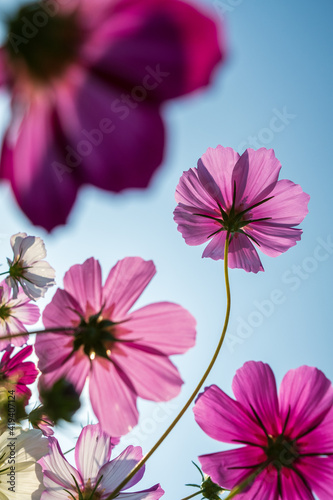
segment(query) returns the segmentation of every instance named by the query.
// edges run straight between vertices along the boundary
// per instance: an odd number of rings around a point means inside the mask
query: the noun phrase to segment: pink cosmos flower
[[[17,233],[11,237],[11,244],[14,254],[13,261],[7,258],[9,266],[9,276],[6,280],[9,286],[13,287],[13,298],[17,298],[18,289],[18,285],[21,285],[26,295],[32,300],[36,300],[44,296],[47,290],[55,284],[55,271],[47,261],[43,260],[46,256],[46,251],[44,243],[41,238],[33,236],[29,236],[25,233]]]
[[[54,438],[49,438],[49,454],[38,462],[42,466],[44,477],[44,485],[46,489],[41,496],[41,500],[66,500],[70,498],[91,498],[103,500],[107,498],[129,473],[142,457],[142,451],[140,447],[129,446],[116,458],[110,461],[112,449],[119,440],[110,437],[102,431],[99,425],[87,425],[81,432],[75,447],[75,458],[76,468],[69,464],[61,451],[58,441]],[[157,483],[151,489],[138,492],[125,493],[120,492],[116,499],[141,500],[157,500],[165,493]],[[140,481],[144,473],[144,466],[140,470],[126,486],[125,489],[135,485]]]
[[[69,336],[54,334],[39,335],[36,340],[36,353],[39,358],[38,366],[42,373],[41,384],[50,385],[65,376],[80,395],[88,375],[92,407],[104,430],[110,434],[119,436],[127,433],[138,421],[136,402],[138,396],[153,401],[167,401],[179,394],[182,383],[178,370],[169,359],[169,355],[184,353],[195,344],[195,320],[190,313],[177,304],[166,302],[154,303],[133,312],[130,309],[156,273],[153,261],[145,261],[138,257],[121,259],[111,270],[103,287],[100,264],[92,257],[82,264],[71,267],[64,277],[64,290],[58,289],[51,302],[44,310],[43,321],[46,328],[66,326],[73,328],[68,330]]]
[[[0,283],[0,350],[4,350],[8,345],[12,344],[16,346],[21,346],[28,341],[28,335],[15,338],[8,340],[1,340],[1,336],[5,336],[21,332],[25,332],[27,331],[24,325],[31,325],[36,323],[40,316],[39,308],[35,304],[31,304],[29,299],[20,287],[18,290],[18,294],[16,299],[12,298],[12,289],[7,284],[5,280]]]
[[[241,156],[232,149],[219,146],[215,149],[211,148],[199,159],[197,167],[183,173],[176,190],[176,200],[178,204],[174,212],[174,219],[187,244],[192,245],[199,245],[212,238],[201,256],[216,260],[224,258],[224,249],[227,233],[232,237],[229,248],[228,263],[230,268],[241,268],[255,273],[265,270],[255,249],[257,245],[267,255],[274,257],[279,255],[295,245],[301,237],[302,231],[293,227],[302,221],[308,212],[307,205],[310,197],[302,191],[301,187],[288,180],[278,180],[281,164],[275,157],[273,150],[260,149],[256,151],[248,148]]]
[[[224,57],[220,44],[218,28],[212,16],[180,0],[55,0],[41,0],[24,5],[9,24],[7,41],[0,52],[0,84],[6,84],[12,95],[12,120],[4,140],[0,176],[10,181],[15,196],[20,206],[32,222],[50,230],[57,225],[65,223],[80,186],[88,183],[103,189],[118,192],[127,188],[143,188],[147,186],[153,173],[163,159],[164,140],[164,128],[160,113],[161,104],[166,100],[186,94],[208,84],[213,70]]]
[[[1,386],[5,385],[9,390],[14,390],[15,394],[15,399],[22,399],[27,405],[31,396],[31,390],[26,386],[34,383],[39,372],[32,361],[23,361],[32,354],[33,347],[30,345],[22,349],[11,358],[14,347],[9,347],[4,353],[0,362],[0,384]]]
[[[281,384],[278,396],[274,375],[270,367],[262,362],[247,362],[235,375],[232,386],[236,402],[214,385],[206,389],[198,398],[194,408],[195,419],[202,429],[211,437],[223,442],[246,445],[240,448],[199,457],[203,471],[222,487],[231,489],[237,486],[262,466],[263,470],[249,487],[237,496],[240,500],[264,499],[269,500],[314,500],[313,492],[321,500],[331,500],[333,495],[333,388],[331,383],[319,369],[305,366],[287,372]]]

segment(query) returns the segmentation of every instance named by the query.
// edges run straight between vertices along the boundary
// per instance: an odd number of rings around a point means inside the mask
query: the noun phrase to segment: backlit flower
[[[30,300],[20,287],[16,299],[12,298],[12,290],[4,280],[0,284],[0,350],[4,350],[9,345],[21,346],[28,341],[28,335],[5,340],[1,340],[1,337],[17,333],[25,332],[27,331],[24,325],[31,325],[36,323],[41,315],[37,305],[30,303]]]
[[[261,468],[262,470],[250,486],[237,496],[240,500],[264,499],[269,500],[314,500],[313,493],[321,500],[330,500],[333,496],[333,388],[331,383],[319,369],[305,366],[289,371],[284,377],[277,396],[276,384],[273,372],[268,365],[260,362],[247,362],[235,375],[232,386],[236,402],[214,385],[207,388],[198,398],[194,408],[195,419],[202,429],[211,437],[223,442],[245,445],[232,450],[199,456],[203,471],[211,477],[214,482],[228,489],[234,488]]]
[[[11,245],[13,250],[14,256],[13,260],[7,259],[9,266],[9,276],[6,280],[9,286],[13,287],[13,297],[16,298],[18,291],[18,285],[21,285],[25,293],[30,299],[35,300],[44,296],[49,287],[55,285],[55,272],[48,262],[43,260],[46,256],[46,249],[43,241],[40,237],[29,236],[25,233],[17,233],[11,237]]]
[[[168,356],[186,352],[195,343],[195,320],[188,311],[176,304],[167,302],[154,303],[132,312],[130,310],[156,272],[152,261],[145,261],[138,257],[121,259],[111,270],[103,287],[99,261],[89,258],[84,264],[72,266],[64,278],[64,290],[58,288],[51,302],[44,310],[43,321],[46,328],[72,326],[67,335],[49,334],[38,335],[36,341],[36,353],[39,358],[38,366],[42,373],[41,384],[49,386],[64,376],[80,394],[88,376],[92,407],[104,430],[111,435],[124,435],[138,422],[137,396],[154,401],[167,401],[179,394],[182,382],[178,371]]]
[[[99,425],[88,425],[82,430],[75,447],[75,457],[76,469],[68,462],[61,451],[58,441],[54,438],[49,438],[49,454],[40,460],[43,469],[45,490],[40,500],[65,500],[69,498],[105,500],[130,472],[142,457],[142,451],[140,447],[129,446],[117,457],[110,461],[112,449],[118,440],[110,437],[102,431]],[[116,499],[123,500],[127,499],[134,500],[158,500],[164,492],[158,483],[148,490],[138,492],[124,493],[120,492]],[[144,466],[126,485],[125,489],[135,485],[140,481],[144,473]]]
[[[81,184],[92,184],[100,188],[117,192],[129,188],[145,188],[163,158],[164,142],[164,127],[160,112],[163,101],[186,94],[209,83],[213,69],[223,57],[217,27],[212,15],[206,15],[182,0],[43,0],[29,3],[23,6],[9,24],[7,41],[0,52],[0,84],[6,84],[12,95],[12,120],[4,140],[0,176],[9,180],[19,205],[33,223],[50,230],[57,225],[65,223]]]
[[[32,361],[23,361],[32,354],[33,348],[30,344],[22,349],[12,357],[11,357],[14,347],[7,348],[0,361],[0,385],[3,386],[3,385],[15,395],[15,400],[20,399],[24,400],[24,403],[27,404],[31,396],[31,392],[27,385],[33,384],[38,375],[38,371],[35,365]]]
[[[278,180],[281,164],[275,157],[273,150],[260,149],[256,151],[248,148],[241,156],[232,149],[219,146],[215,148],[208,148],[207,152],[199,159],[197,167],[183,173],[176,191],[176,200],[178,204],[174,212],[174,219],[187,244],[192,245],[199,245],[211,239],[202,256],[216,260],[224,258],[224,248],[227,235],[231,237],[228,258],[229,268],[240,268],[257,273],[264,270],[254,246],[258,246],[266,255],[274,257],[279,255],[295,245],[301,237],[302,231],[293,227],[302,222],[308,211],[307,206],[310,197],[302,191],[301,187],[288,180]]]
[[[48,440],[42,437],[41,431],[37,430],[25,430],[17,429],[13,431],[7,430],[0,435],[0,496],[1,500],[29,500],[41,498],[41,495],[44,489],[42,482],[42,467],[36,462],[48,453]]]

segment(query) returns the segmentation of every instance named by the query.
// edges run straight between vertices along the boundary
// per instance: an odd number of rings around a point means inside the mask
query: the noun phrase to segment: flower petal
[[[117,262],[110,272],[103,288],[103,301],[106,310],[112,311],[112,320],[122,319],[139,297],[152,279],[156,272],[153,261],[145,261],[138,257],[127,257]]]
[[[281,472],[280,478],[281,482],[282,496],[283,500],[315,500],[310,488],[309,484],[306,482],[305,478],[295,472],[294,470],[284,467]]]
[[[82,264],[78,264],[71,267],[66,273],[63,280],[65,291],[71,295],[77,301],[80,306],[82,311],[91,310],[91,313],[94,314],[100,311],[102,306],[102,302],[101,298],[102,292],[102,285],[101,268],[99,262],[92,257],[88,259]]]
[[[108,433],[112,436],[120,436],[127,433],[137,424],[138,418],[138,412],[136,406],[136,402],[137,396],[126,375],[122,372],[110,361],[97,357],[92,363],[92,367],[89,388],[91,404],[104,432]]]
[[[320,457],[314,456],[312,457],[303,457],[297,464],[296,468],[304,478],[309,486],[318,497],[321,500],[331,500],[333,492],[333,461],[332,457]]]
[[[214,236],[206,247],[202,255],[203,258],[207,258],[209,257],[215,260],[224,259],[224,250],[227,232],[226,234],[226,231],[221,231],[223,232],[220,232]]]
[[[256,273],[260,271],[264,271],[261,261],[258,255],[256,250],[253,245],[246,236],[242,234],[236,233],[233,237],[229,247],[228,266],[231,268],[238,268],[243,269],[248,272],[252,272]]]
[[[111,493],[127,476],[142,458],[143,456],[141,447],[128,446],[119,456],[104,465],[99,472],[98,477],[104,476],[103,477],[100,483],[100,489],[105,489],[106,492]],[[137,474],[125,485],[124,489],[128,489],[136,484],[140,481],[144,474],[145,467],[144,466],[139,469]]]
[[[267,441],[264,433],[259,425],[243,406],[241,403],[232,399],[220,389],[216,386],[212,385],[199,395],[193,409],[196,421],[199,425],[209,436],[222,442],[235,443],[247,443],[251,442],[255,444],[266,445]]]
[[[331,409],[321,423],[313,430],[305,435],[301,438],[297,440],[297,445],[300,454],[307,454],[312,453],[321,455],[328,454],[333,455],[333,407]]]
[[[90,479],[92,484],[95,484],[97,476],[101,467],[109,461],[111,454],[112,447],[111,437],[103,432],[99,424],[94,425],[88,425],[83,428],[77,441],[75,448],[75,461],[79,471],[85,483]]]
[[[169,355],[185,353],[189,348],[194,346],[196,333],[196,320],[188,311],[179,305],[167,302],[160,302],[151,304],[131,313],[129,321],[124,324],[126,333],[122,338],[130,338],[135,339],[135,343],[157,350],[165,355]]]
[[[244,232],[254,238],[260,245],[260,250],[268,256],[275,257],[286,251],[297,243],[301,238],[302,230],[295,228],[285,227],[277,225],[271,224],[268,222],[263,222],[259,223],[252,223],[244,228]]]
[[[243,407],[248,408],[250,413],[256,414],[263,425],[268,435],[277,435],[279,432],[279,406],[275,378],[274,374],[269,365],[261,362],[255,362],[251,361],[244,364],[236,373],[233,379],[232,388],[237,401],[242,404]]]
[[[296,369],[288,371],[284,377],[281,384],[279,394],[281,419],[283,424],[286,425],[285,431],[285,435],[293,439],[299,437],[318,425],[332,408],[333,400],[333,388],[331,383],[319,369],[313,367],[303,366]]]
[[[120,493],[117,497],[117,499],[122,500],[157,500],[161,498],[165,492],[164,491],[159,484],[157,484],[149,489],[148,489],[137,492],[126,493]]]

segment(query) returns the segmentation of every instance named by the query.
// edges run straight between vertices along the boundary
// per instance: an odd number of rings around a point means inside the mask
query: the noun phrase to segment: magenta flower
[[[107,498],[130,472],[142,457],[142,451],[140,447],[129,446],[116,458],[110,461],[112,448],[117,442],[102,431],[99,425],[88,425],[82,430],[75,447],[75,456],[76,468],[69,464],[61,451],[58,441],[54,438],[49,438],[49,455],[42,458],[39,462],[43,469],[45,490],[41,496],[41,500],[66,500],[70,498],[86,499],[90,498],[103,500]],[[161,486],[157,484],[150,489],[137,492],[126,493],[120,492],[116,499],[143,500],[158,500],[164,493]],[[127,484],[125,489],[133,486],[139,482],[145,472],[143,466],[138,473]]]
[[[39,308],[35,304],[31,304],[29,299],[20,287],[18,290],[18,294],[16,299],[12,298],[12,289],[7,284],[5,280],[0,283],[0,350],[4,350],[8,345],[12,344],[16,346],[21,346],[28,341],[28,335],[15,338],[8,340],[1,340],[1,337],[13,334],[27,331],[24,325],[31,325],[36,323],[40,316]]]
[[[22,349],[11,358],[14,347],[9,347],[4,353],[0,362],[0,382],[1,386],[5,385],[8,390],[14,391],[15,399],[23,399],[27,405],[31,396],[31,390],[26,386],[34,383],[38,374],[38,370],[32,361],[23,361],[32,354],[33,348],[30,344]]]
[[[232,237],[229,248],[228,263],[230,268],[240,268],[256,273],[264,270],[254,246],[258,246],[267,255],[274,257],[279,255],[295,245],[301,237],[302,231],[295,228],[304,218],[308,211],[307,206],[310,197],[302,191],[301,187],[288,180],[278,180],[281,164],[275,157],[273,150],[260,149],[256,151],[248,148],[241,156],[232,149],[219,146],[215,148],[208,148],[207,152],[199,159],[197,167],[183,173],[176,190],[176,200],[178,204],[174,212],[174,219],[187,244],[192,245],[199,245],[211,238],[201,257],[210,257],[215,260],[224,259],[224,249],[227,233]]]
[[[203,471],[222,487],[228,489],[234,488],[261,467],[262,471],[250,486],[236,497],[241,500],[263,499],[268,500],[314,500],[312,492],[321,500],[331,500],[333,495],[333,388],[331,383],[319,369],[305,366],[290,371],[286,374],[281,384],[278,397],[273,372],[269,366],[261,362],[247,362],[235,375],[232,388],[237,401],[232,399],[215,385],[207,388],[198,398],[194,408],[195,419],[202,429],[211,437],[223,442],[246,445],[240,448],[199,457]]]
[[[15,196],[20,206],[33,223],[50,230],[57,225],[65,223],[80,186],[88,183],[103,189],[118,192],[127,188],[145,188],[163,159],[164,141],[164,128],[159,108],[164,101],[193,91],[208,84],[213,70],[224,57],[220,44],[218,29],[212,15],[206,15],[182,0],[106,0],[93,2],[86,0],[41,0],[24,5],[9,23],[7,41],[0,52],[0,84],[6,84],[12,95],[12,120],[4,140],[0,176],[10,181]]]
[[[74,335],[44,334],[36,337],[36,353],[39,358],[38,366],[42,373],[41,384],[48,386],[65,376],[80,395],[88,375],[91,404],[105,432],[119,436],[127,433],[138,421],[136,402],[138,396],[153,401],[167,401],[179,394],[182,383],[178,370],[169,359],[169,355],[184,353],[195,344],[195,320],[190,313],[177,304],[166,302],[154,303],[133,312],[128,312],[156,273],[153,261],[145,261],[137,257],[121,259],[111,270],[103,287],[101,280],[100,263],[91,257],[81,265],[72,266],[64,278],[64,290],[58,289],[51,302],[44,310],[43,319],[46,328],[66,326],[74,328]]]

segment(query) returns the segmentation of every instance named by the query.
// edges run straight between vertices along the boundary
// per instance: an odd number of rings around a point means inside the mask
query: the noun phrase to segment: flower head
[[[48,441],[42,437],[41,431],[37,430],[26,430],[17,429],[13,431],[7,430],[0,435],[0,495],[2,500],[12,500],[17,499],[24,500],[28,500],[40,498],[44,488],[42,482],[42,467],[36,462],[48,453]]]
[[[251,500],[256,498],[294,500],[313,499],[312,491],[322,500],[328,500],[333,497],[333,388],[331,383],[319,369],[304,366],[288,371],[281,384],[278,397],[273,373],[268,365],[260,362],[247,362],[236,374],[233,381],[233,391],[236,397],[236,402],[215,386],[208,387],[198,398],[194,408],[195,419],[202,429],[211,437],[223,442],[245,445],[232,450],[205,455],[199,457],[203,471],[211,477],[214,482],[228,489],[233,489],[257,471],[261,471],[249,487],[237,496],[245,500]]]
[[[203,252],[203,257],[210,257],[215,260],[224,259],[224,248],[227,235],[230,239],[228,262],[230,268],[240,268],[257,273],[264,270],[254,246],[258,246],[267,256],[277,256],[294,246],[301,237],[302,231],[293,227],[300,223],[308,212],[307,207],[309,196],[302,191],[301,187],[288,180],[277,180],[281,166],[279,161],[275,158],[274,151],[263,148],[256,151],[248,148],[241,156],[232,149],[219,146],[215,148],[208,148],[207,152],[199,159],[197,167],[183,173],[176,191],[176,200],[178,204],[174,212],[174,219],[187,244],[198,245],[211,240]]]
[[[12,290],[4,280],[0,284],[0,350],[4,350],[8,345],[12,344],[19,347],[28,341],[28,335],[25,336],[15,337],[9,340],[1,340],[1,337],[17,333],[25,332],[27,331],[24,325],[31,325],[36,323],[40,316],[40,312],[38,306],[30,303],[30,300],[20,287],[18,290],[17,298],[12,298]]]
[[[33,347],[29,345],[22,349],[12,357],[10,357],[15,347],[9,347],[3,355],[0,364],[0,382],[1,386],[5,385],[7,389],[13,391],[15,394],[15,400],[20,399],[24,400],[24,404],[28,403],[31,396],[31,390],[26,386],[34,383],[38,375],[38,371],[35,365],[32,361],[23,361],[32,354]]]
[[[140,447],[129,446],[117,457],[110,461],[112,449],[119,440],[110,437],[102,431],[99,425],[88,425],[82,430],[75,447],[75,458],[76,468],[69,464],[61,451],[59,444],[55,438],[49,438],[49,455],[40,460],[43,469],[45,490],[40,500],[65,499],[71,498],[81,500],[89,499],[98,500],[105,500],[130,472],[142,457],[142,451]],[[165,493],[158,484],[147,490],[116,495],[120,499],[129,497],[134,500],[157,500]],[[127,483],[126,489],[138,483],[144,474],[144,467],[142,467],[132,480]]]
[[[224,57],[224,48],[220,48],[220,35],[212,14],[207,15],[181,0],[107,0],[91,2],[84,0],[43,0],[26,3],[9,22],[7,41],[0,51],[0,84],[6,84],[12,95],[12,120],[4,140],[0,176],[9,180],[18,203],[35,225],[41,225],[48,230],[66,221],[81,185],[92,184],[100,188],[116,192],[129,188],[145,188],[163,159],[164,141],[164,127],[160,113],[161,103],[207,85],[216,66]]]
[[[43,297],[48,289],[55,284],[55,272],[48,262],[43,260],[46,256],[45,246],[43,241],[40,237],[29,236],[25,233],[17,233],[11,237],[11,245],[13,250],[14,256],[13,260],[7,259],[10,267],[9,272],[9,276],[6,280],[9,286],[13,287],[13,297],[16,298],[18,293],[18,285],[21,285],[26,295],[32,300],[36,300],[41,297]]]
[[[111,435],[124,435],[138,422],[137,396],[154,401],[165,401],[175,397],[179,393],[182,383],[178,370],[169,359],[169,355],[185,353],[195,343],[195,320],[190,313],[177,304],[166,302],[155,303],[132,312],[131,308],[155,274],[155,267],[152,261],[145,261],[137,257],[122,259],[112,268],[103,287],[99,262],[92,257],[82,264],[71,267],[64,277],[64,290],[58,288],[51,302],[44,310],[43,319],[46,328],[68,326],[68,335],[52,334],[38,335],[36,341],[36,353],[39,358],[38,366],[42,373],[41,384],[50,386],[63,376],[73,384],[77,392],[81,392],[88,376],[92,407],[104,430]]]

